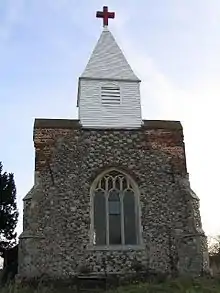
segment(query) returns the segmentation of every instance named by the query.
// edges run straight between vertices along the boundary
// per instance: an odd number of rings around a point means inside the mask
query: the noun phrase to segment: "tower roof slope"
[[[87,65],[81,77],[82,78],[104,79],[119,80],[140,81],[131,68],[126,59],[122,51],[119,47],[111,32],[109,31],[107,27],[104,27],[103,31],[94,49]]]

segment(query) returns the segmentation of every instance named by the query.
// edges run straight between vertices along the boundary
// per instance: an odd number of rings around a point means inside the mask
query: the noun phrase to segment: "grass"
[[[220,280],[204,280],[206,279],[200,280],[191,280],[183,279],[181,280],[177,280],[167,281],[163,283],[159,284],[154,284],[140,283],[136,285],[132,285],[122,288],[118,288],[117,290],[110,292],[113,293],[167,293],[220,293]]]
[[[134,284],[118,288],[107,292],[110,293],[220,293],[220,279],[203,279],[198,279],[191,280],[187,279],[182,279],[168,280],[161,283],[142,283]],[[70,293],[78,292],[73,288],[62,288],[58,289],[50,287],[46,287],[41,284],[39,284],[38,288],[19,287],[11,284],[4,288],[0,289],[0,293]],[[93,293],[95,291],[89,291]]]

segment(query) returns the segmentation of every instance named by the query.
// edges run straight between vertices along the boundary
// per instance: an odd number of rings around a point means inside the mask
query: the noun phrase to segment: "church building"
[[[64,279],[85,273],[97,275],[105,273],[118,275],[135,272],[137,270],[173,273],[174,269],[181,275],[188,273],[198,275],[208,268],[208,259],[206,238],[202,229],[199,207],[199,200],[195,193],[191,190],[186,165],[186,160],[182,126],[179,121],[143,120],[141,112],[140,79],[136,76],[108,28],[108,18],[114,18],[115,14],[104,7],[102,12],[97,12],[97,17],[103,18],[103,30],[85,69],[79,78],[77,104],[79,111],[79,119],[35,119],[33,136],[35,149],[35,184],[24,198],[23,231],[19,239],[19,276],[28,279],[44,276],[54,279]]]

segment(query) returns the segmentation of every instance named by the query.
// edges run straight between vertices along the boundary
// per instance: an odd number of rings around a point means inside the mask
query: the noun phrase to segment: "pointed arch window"
[[[93,244],[98,246],[107,245],[135,245],[140,244],[140,227],[139,202],[139,197],[136,185],[130,177],[125,174],[115,170],[113,170],[100,176],[96,179],[91,190],[92,208],[92,240]]]

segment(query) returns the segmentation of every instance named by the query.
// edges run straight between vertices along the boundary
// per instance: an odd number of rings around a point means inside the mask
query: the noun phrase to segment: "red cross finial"
[[[96,13],[96,17],[99,18],[103,18],[103,26],[108,26],[108,19],[110,18],[114,19],[112,18],[115,18],[115,13],[113,12],[108,12],[108,8],[109,7],[105,6],[103,7],[103,11],[99,11]]]

